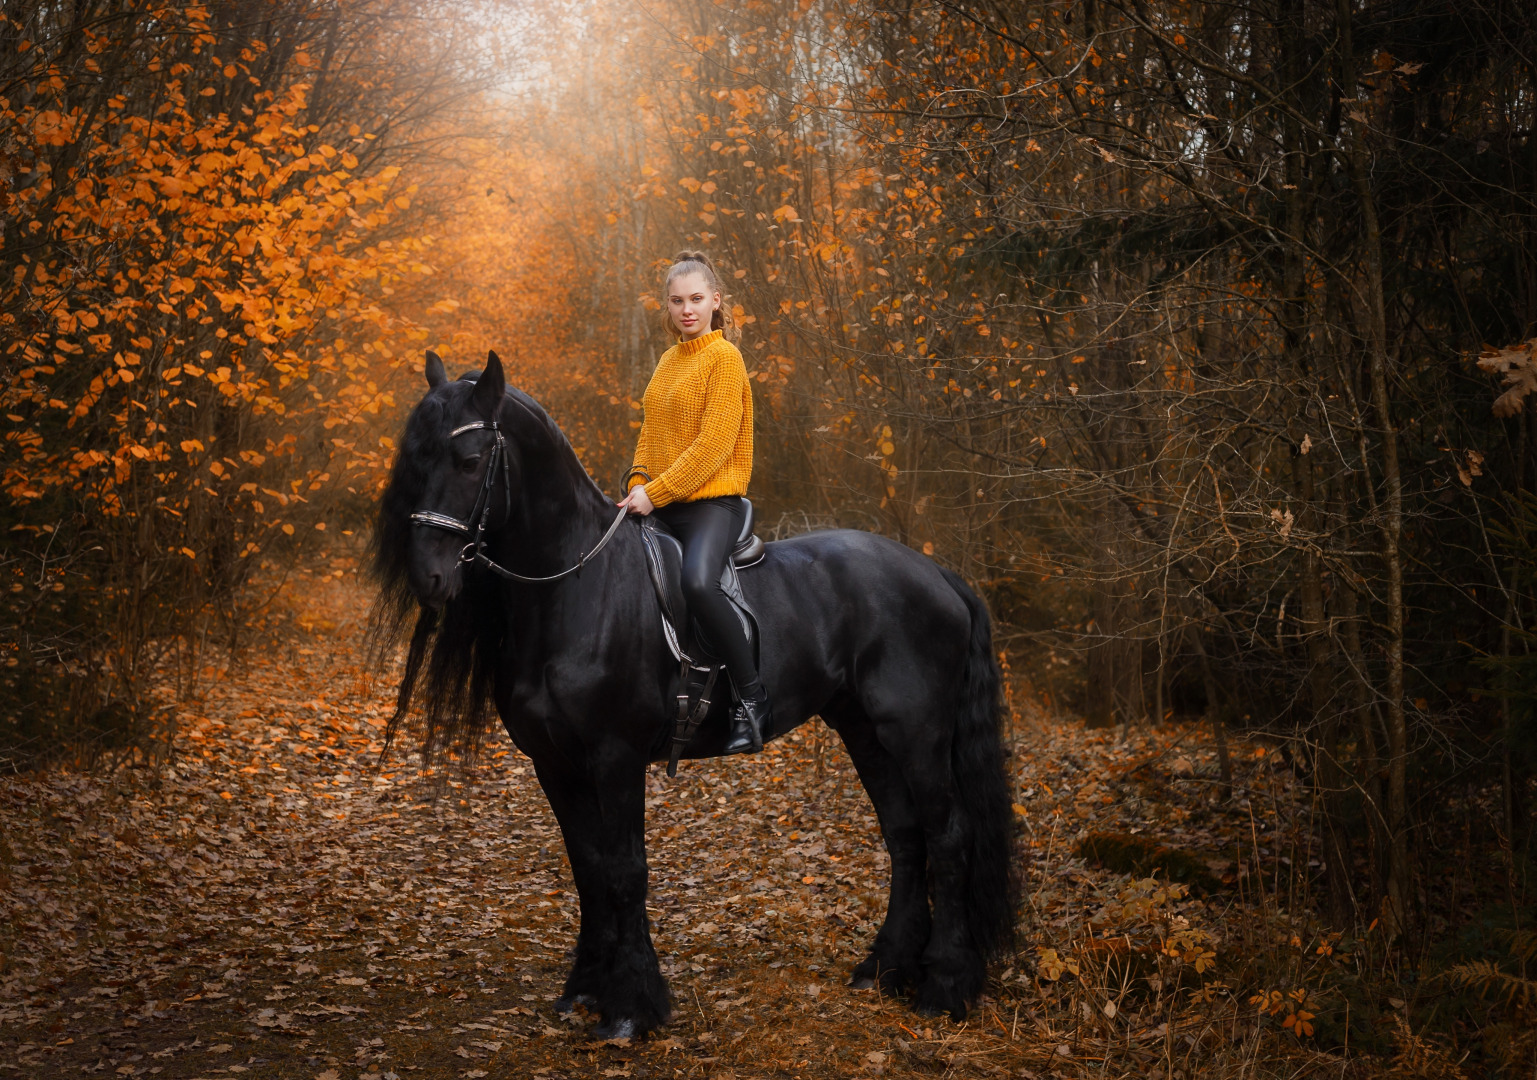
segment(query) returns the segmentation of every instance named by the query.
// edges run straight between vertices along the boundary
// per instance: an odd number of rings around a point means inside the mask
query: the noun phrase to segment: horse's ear
[[[488,355],[487,365],[477,380],[472,396],[472,406],[488,420],[494,419],[502,401],[505,391],[505,377],[501,363],[496,353],[492,350]]]
[[[438,354],[431,350],[426,350],[425,375],[429,388],[436,388],[444,384],[447,380],[444,364]]]

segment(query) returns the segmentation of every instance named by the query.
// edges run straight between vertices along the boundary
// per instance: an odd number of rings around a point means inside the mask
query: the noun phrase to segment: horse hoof
[[[940,1016],[948,1013],[952,1019],[958,1022],[966,1018],[968,1011],[965,1000],[944,989],[926,986],[921,987],[913,1003],[914,1010],[924,1016]]]
[[[893,995],[900,994],[910,987],[913,978],[904,974],[904,969],[899,966],[885,964],[873,958],[868,958],[854,968],[849,985],[856,989],[867,989],[878,987],[883,993]]]
[[[622,1018],[611,1022],[606,1020],[594,1028],[594,1035],[601,1040],[622,1039],[634,1038],[636,1031],[636,1026],[634,1020],[627,1018]]]
[[[595,999],[590,995],[582,993],[557,998],[553,1004],[554,1010],[560,1014],[569,1014],[578,1005],[590,1008],[595,1003]]]

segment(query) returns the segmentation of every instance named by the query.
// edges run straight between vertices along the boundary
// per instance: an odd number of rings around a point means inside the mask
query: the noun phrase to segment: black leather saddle
[[[717,665],[719,661],[702,630],[690,617],[681,583],[682,547],[680,542],[655,515],[647,515],[641,523],[650,574],[661,609],[669,647],[678,660],[701,669]],[[757,649],[757,618],[743,595],[737,571],[755,565],[764,558],[765,544],[754,533],[754,514],[751,502],[743,497],[745,511],[742,529],[721,578],[721,586],[736,611],[748,639]]]
[[[661,611],[664,633],[670,649],[680,665],[677,696],[677,714],[674,721],[668,775],[675,776],[678,759],[711,708],[711,695],[723,664],[711,648],[706,635],[689,614],[681,582],[682,544],[655,515],[646,515],[641,523],[648,568]],[[757,616],[743,594],[737,571],[760,563],[765,555],[765,543],[753,533],[754,515],[751,502],[743,497],[745,509],[743,527],[721,576],[721,584],[756,654],[759,644]]]

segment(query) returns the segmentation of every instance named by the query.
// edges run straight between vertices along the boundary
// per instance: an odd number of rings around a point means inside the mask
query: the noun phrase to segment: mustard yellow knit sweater
[[[746,494],[753,463],[753,409],[751,391],[742,355],[718,330],[675,345],[663,354],[643,396],[643,419],[633,465],[648,476],[632,475],[628,487],[642,483],[655,507],[719,496]]]

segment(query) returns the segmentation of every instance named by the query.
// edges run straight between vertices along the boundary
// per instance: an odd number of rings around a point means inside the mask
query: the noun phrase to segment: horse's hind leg
[[[965,816],[955,797],[947,753],[933,752],[909,757],[905,772],[923,823],[932,886],[934,928],[923,955],[923,976],[918,986],[914,1007],[929,1014],[948,1012],[957,1020],[965,1018],[968,1002],[982,991],[985,981],[985,963],[971,942],[965,894],[967,837]]]
[[[943,714],[943,701],[924,701],[920,693],[878,701],[879,719],[869,727],[868,740],[881,750],[865,752],[880,763],[880,787],[901,796],[886,796],[899,815],[901,846],[908,859],[917,859],[906,867],[908,902],[921,907],[928,932],[917,946],[920,952],[914,1007],[928,1014],[949,1013],[957,1019],[965,1018],[968,1001],[981,993],[985,980],[985,963],[972,942],[968,923],[966,895],[968,822],[957,796],[951,764],[951,731],[932,719]],[[897,848],[888,829],[893,863],[893,910],[897,903]],[[894,677],[874,680],[878,686],[895,687],[901,681]],[[904,970],[910,970],[912,961],[903,956]],[[932,923],[928,923],[930,893],[932,897]]]
[[[891,882],[886,916],[868,956],[855,968],[850,985],[862,989],[878,984],[887,992],[899,992],[919,983],[922,973],[922,957],[932,932],[928,898],[926,841],[910,791],[894,757],[877,740],[871,722],[855,705],[829,711],[828,720],[841,736],[877,814],[891,861]]]
[[[601,785],[581,776],[539,768],[539,778],[562,829],[580,899],[581,917],[576,958],[556,1008],[582,1003],[595,1008],[604,1019],[595,1032],[602,1037],[628,1037],[642,1034],[664,1024],[670,1016],[667,991],[650,937],[646,912],[647,868],[644,841],[644,765],[606,777]]]

